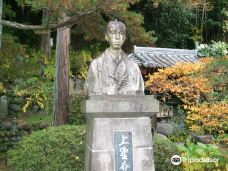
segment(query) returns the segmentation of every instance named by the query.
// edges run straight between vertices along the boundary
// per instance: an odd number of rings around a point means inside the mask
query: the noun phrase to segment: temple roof
[[[134,61],[140,66],[143,66],[147,68],[162,68],[174,65],[178,62],[195,62],[199,59],[197,56],[197,51],[195,50],[178,49],[164,48],[144,47],[140,47],[134,46],[134,52],[127,57],[131,58]]]

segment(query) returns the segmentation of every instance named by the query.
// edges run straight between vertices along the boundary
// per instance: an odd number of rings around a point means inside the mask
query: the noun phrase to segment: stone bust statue
[[[110,47],[105,50],[102,55],[92,61],[89,68],[88,76],[85,83],[85,90],[88,96],[95,95],[144,95],[144,84],[140,70],[137,64],[127,57],[127,56],[121,49],[124,42],[126,38],[126,27],[122,22],[118,21],[110,21],[107,26],[105,36],[106,40],[110,43]]]

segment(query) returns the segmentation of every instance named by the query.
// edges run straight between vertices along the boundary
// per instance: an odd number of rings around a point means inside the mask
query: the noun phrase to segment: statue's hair
[[[109,28],[113,26],[117,26],[118,27],[124,31],[125,34],[126,32],[126,27],[124,23],[120,21],[115,20],[113,21],[109,21],[106,28],[106,33],[110,32],[109,31]]]

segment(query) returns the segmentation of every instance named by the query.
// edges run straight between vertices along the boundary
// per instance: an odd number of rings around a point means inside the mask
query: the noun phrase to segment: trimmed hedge
[[[44,130],[34,132],[30,135],[25,137],[20,141],[15,149],[8,152],[8,166],[9,166],[18,171],[27,171],[25,170],[34,171],[82,171],[84,167],[84,144],[85,126],[80,126],[66,125],[64,126],[54,127],[50,127]]]

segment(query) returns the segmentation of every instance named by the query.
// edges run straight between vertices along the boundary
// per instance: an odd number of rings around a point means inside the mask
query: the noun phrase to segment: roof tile
[[[159,67],[157,68],[162,68],[174,65],[178,62],[195,62],[199,59],[196,54],[196,50],[177,49],[165,48],[142,47],[141,47],[134,46],[134,52],[127,57],[131,58],[134,61],[140,66],[148,67],[150,68],[154,68]]]

